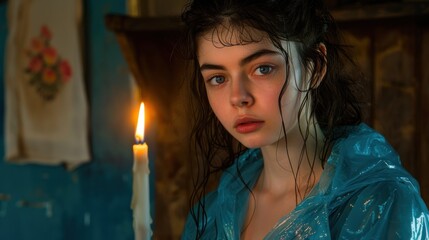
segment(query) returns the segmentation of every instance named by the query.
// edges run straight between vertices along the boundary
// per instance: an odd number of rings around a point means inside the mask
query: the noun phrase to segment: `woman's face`
[[[229,32],[217,32],[218,34],[207,33],[198,39],[198,57],[201,73],[204,79],[209,102],[216,116],[229,133],[248,148],[253,148],[276,144],[280,140],[284,138],[278,100],[283,85],[287,80],[286,90],[281,99],[281,109],[283,113],[283,120],[289,142],[289,135],[293,136],[299,133],[298,124],[298,113],[304,93],[298,90],[302,88],[303,68],[298,58],[296,43],[290,42],[282,42],[289,56],[290,65],[289,69],[290,73],[288,79],[286,59],[283,53],[273,45],[271,41],[260,32],[253,30],[251,34],[259,34],[261,41],[241,45],[225,46],[221,44],[228,35],[228,40],[240,38],[233,33]]]

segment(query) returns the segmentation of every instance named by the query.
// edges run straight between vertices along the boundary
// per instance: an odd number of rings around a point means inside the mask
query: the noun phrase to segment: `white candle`
[[[149,185],[149,172],[148,147],[146,143],[144,143],[144,103],[141,103],[140,108],[136,133],[136,144],[133,145],[134,162],[133,167],[133,192],[131,206],[133,213],[133,224],[135,236],[135,240],[151,240],[152,232],[150,225],[152,221],[150,216]]]

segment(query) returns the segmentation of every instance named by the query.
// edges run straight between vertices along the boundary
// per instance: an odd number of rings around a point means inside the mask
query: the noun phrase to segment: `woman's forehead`
[[[267,33],[250,27],[239,27],[228,25],[221,25],[209,31],[207,31],[198,38],[197,37],[198,51],[200,51],[203,43],[207,44],[209,41],[215,48],[221,48],[242,45],[247,45],[256,43],[265,45],[269,45],[280,50],[281,51],[285,51],[287,55],[296,55],[299,43],[295,41],[288,41],[284,40],[280,42],[282,49],[279,48],[280,46],[276,46],[269,37]]]
[[[235,25],[224,21],[224,22],[211,29],[206,31],[200,35],[197,39],[197,43],[199,46],[202,40],[212,42],[214,46],[219,47],[223,47],[239,45],[244,45],[252,43],[263,42],[275,45],[272,41],[267,32],[262,31],[247,25]],[[300,44],[301,43],[294,41],[290,40],[282,40],[280,43],[282,48],[287,52],[295,51]]]
[[[203,33],[199,38],[208,41],[212,42],[215,46],[220,47],[240,45],[245,45],[251,43],[259,42],[264,41],[271,41],[268,36],[268,34],[262,31],[256,29],[249,26],[239,26],[226,23],[223,23]]]

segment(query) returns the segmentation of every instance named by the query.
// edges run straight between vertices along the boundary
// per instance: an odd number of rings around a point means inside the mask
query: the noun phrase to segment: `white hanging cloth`
[[[5,91],[6,101],[5,126],[5,160],[12,163],[34,163],[52,165],[64,164],[70,170],[90,160],[88,132],[88,106],[85,93],[82,66],[82,54],[80,33],[81,9],[81,2],[76,0],[8,0],[8,27],[9,31],[6,44],[5,65]]]

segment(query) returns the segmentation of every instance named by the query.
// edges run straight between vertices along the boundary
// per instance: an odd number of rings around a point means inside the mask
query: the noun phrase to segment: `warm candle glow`
[[[144,134],[145,116],[145,109],[143,101],[142,103],[141,101],[140,108],[138,117],[138,121],[135,134],[136,143],[138,143],[140,144],[144,142]]]

